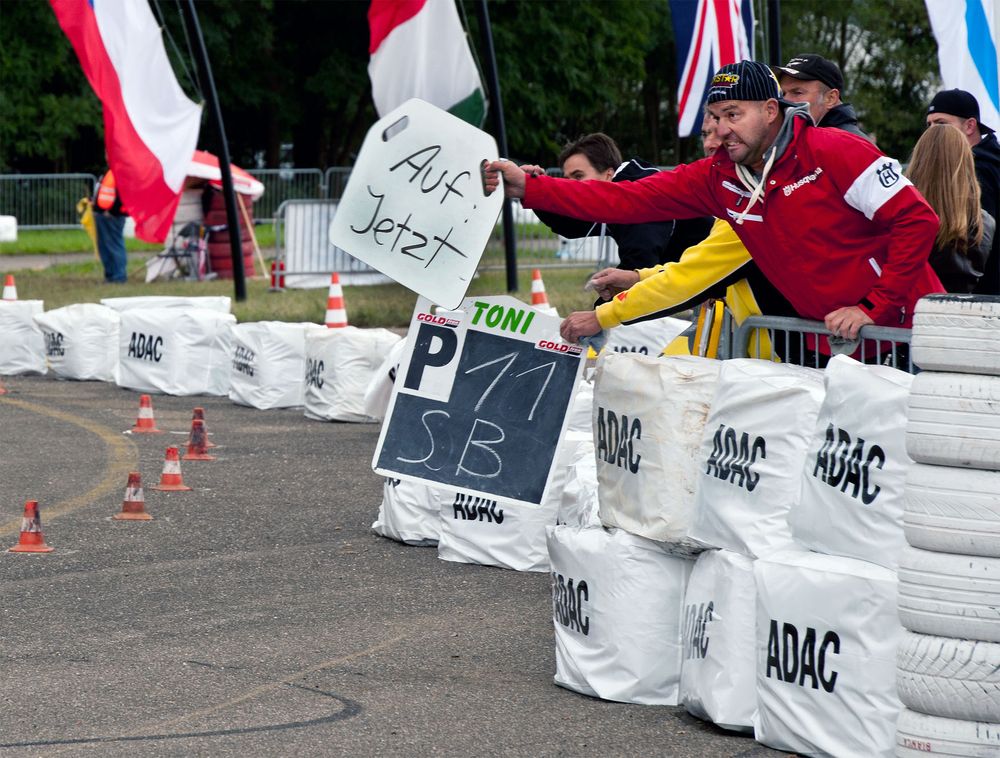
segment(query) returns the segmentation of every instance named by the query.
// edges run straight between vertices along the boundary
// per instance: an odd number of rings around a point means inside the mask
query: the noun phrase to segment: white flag
[[[376,109],[380,118],[411,98],[420,98],[478,127],[482,125],[485,115],[485,99],[480,78],[453,0],[372,0],[368,14],[370,30],[370,55],[369,72]]]

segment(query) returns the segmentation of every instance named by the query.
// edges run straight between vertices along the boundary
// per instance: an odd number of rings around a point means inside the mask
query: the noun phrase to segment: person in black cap
[[[1000,147],[994,130],[980,121],[980,108],[977,100],[971,93],[958,89],[939,91],[929,105],[926,118],[927,127],[936,124],[949,124],[962,132],[972,149],[975,171],[981,194],[981,207],[995,219],[1000,220]],[[990,255],[983,274],[973,294],[1000,295],[1000,236],[994,236]]]
[[[499,187],[502,173],[505,196],[523,198],[524,206],[609,223],[632,223],[710,215],[727,220],[765,275],[801,316],[822,321],[833,335],[855,340],[863,325],[909,326],[917,299],[944,290],[927,261],[938,227],[937,215],[903,174],[899,162],[884,155],[874,145],[837,129],[816,128],[804,104],[794,105],[782,100],[776,76],[766,65],[748,60],[722,67],[712,79],[706,106],[723,147],[710,157],[632,182],[573,182],[525,172],[508,160],[495,160],[485,167],[485,187],[488,193]],[[561,331],[564,339],[577,339]]]
[[[859,127],[857,114],[850,104],[842,102],[841,97],[844,90],[843,74],[837,64],[817,54],[808,53],[791,58],[785,66],[774,67],[785,100],[795,103],[807,103],[813,120],[818,126],[838,128],[872,141]]]

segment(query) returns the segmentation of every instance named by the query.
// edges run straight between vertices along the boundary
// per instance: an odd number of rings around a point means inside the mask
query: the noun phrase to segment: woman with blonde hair
[[[988,258],[995,229],[995,220],[980,208],[980,189],[975,175],[972,152],[963,134],[955,127],[945,124],[930,125],[917,142],[911,155],[906,174],[938,215],[941,223],[928,261],[948,292],[971,293],[982,275]]]

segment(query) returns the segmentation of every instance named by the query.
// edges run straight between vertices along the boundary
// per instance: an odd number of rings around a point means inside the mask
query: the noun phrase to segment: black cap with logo
[[[724,66],[714,75],[707,97],[707,104],[727,100],[764,101],[775,98],[784,104],[778,83],[772,71],[765,65],[755,61],[746,60]]]
[[[777,66],[776,70],[779,77],[785,75],[804,81],[819,81],[831,89],[837,89],[843,91],[844,87],[843,75],[838,65],[832,61],[816,54],[804,54],[794,57],[784,66]]]
[[[932,100],[926,114],[939,113],[955,116],[962,119],[974,118],[982,134],[994,133],[993,129],[983,124],[980,120],[980,109],[977,99],[969,92],[958,89],[939,91]]]

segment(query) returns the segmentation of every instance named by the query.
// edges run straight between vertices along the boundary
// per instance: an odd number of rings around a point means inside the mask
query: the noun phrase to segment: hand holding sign
[[[485,194],[482,168],[498,149],[490,135],[421,100],[411,99],[379,121],[368,131],[330,230],[330,242],[439,305],[454,309],[461,303],[495,225],[504,198],[498,193]]]

